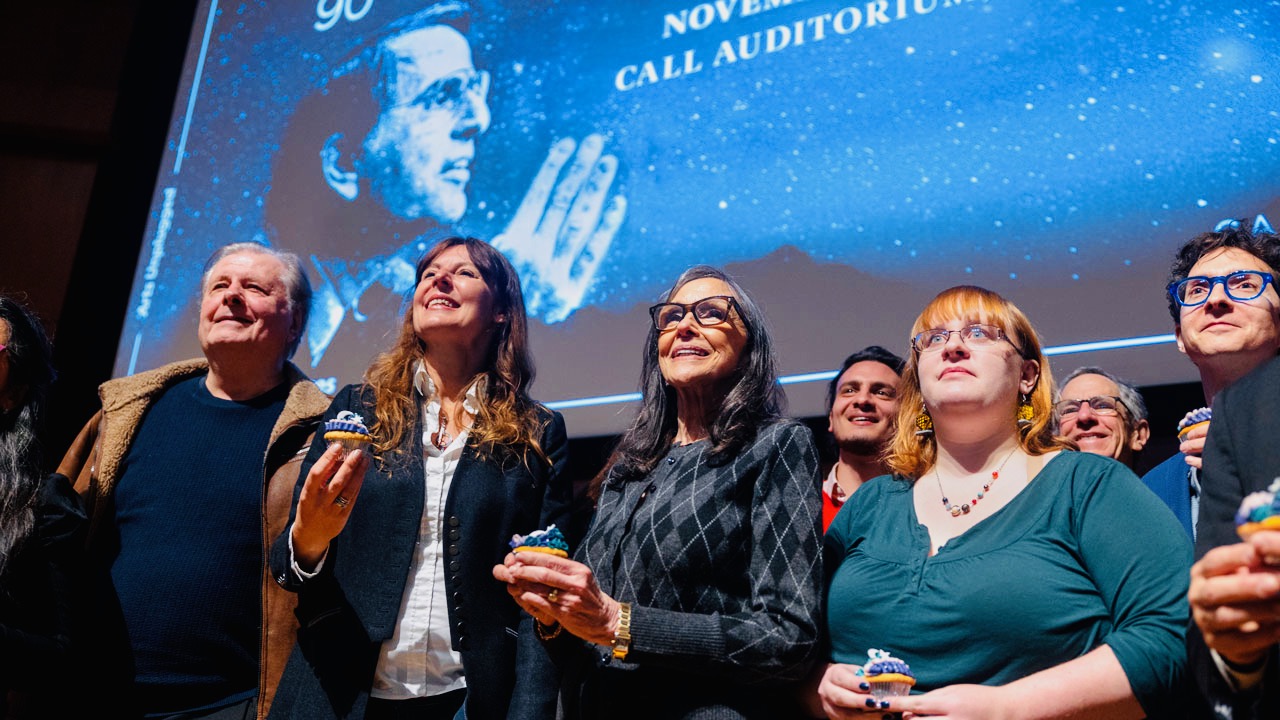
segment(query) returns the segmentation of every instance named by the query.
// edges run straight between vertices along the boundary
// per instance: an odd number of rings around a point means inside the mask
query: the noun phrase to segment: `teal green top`
[[[1141,706],[1153,718],[1167,713],[1181,684],[1185,659],[1184,638],[1189,616],[1186,600],[1192,552],[1190,541],[1169,509],[1125,467],[1112,459],[1078,452],[1064,452],[1053,458],[1016,498],[929,557],[929,531],[917,521],[910,483],[883,475],[860,488],[843,507],[824,536],[828,578],[827,617],[832,662],[864,664],[870,647],[884,649],[908,663],[917,678],[916,693],[960,683],[1000,685],[1065,662],[1104,644],[1111,646]]]

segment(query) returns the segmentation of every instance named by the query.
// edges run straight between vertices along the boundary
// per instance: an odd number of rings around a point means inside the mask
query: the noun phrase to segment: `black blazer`
[[[1241,542],[1235,531],[1234,516],[1243,497],[1252,492],[1266,489],[1280,474],[1280,446],[1275,435],[1280,413],[1280,358],[1269,361],[1216,395],[1203,461],[1202,482],[1203,493],[1197,530],[1197,559],[1214,547]],[[1220,717],[1217,708],[1232,708],[1234,720],[1280,718],[1280,650],[1274,645],[1269,654],[1267,672],[1261,684],[1245,693],[1234,692],[1220,676],[1199,631],[1193,624],[1188,633],[1190,669],[1205,704],[1199,715],[1206,717]]]
[[[570,517],[573,487],[563,471],[567,460],[567,439],[561,415],[540,407],[545,426],[540,442],[552,465],[530,453],[527,460],[511,451],[480,461],[472,444],[466,446],[451,482],[445,505],[447,575],[445,585],[453,649],[461,653],[468,688],[466,710],[468,720],[554,718],[558,675],[534,632],[532,618],[521,610],[490,572],[509,550],[510,537],[554,524],[566,529],[578,526]],[[272,573],[282,586],[298,593],[299,638],[286,667],[270,718],[363,718],[381,644],[393,635],[424,506],[423,425],[420,417],[403,453],[390,453],[372,463],[344,531],[331,544],[320,574],[305,582],[291,571],[287,529],[273,544],[270,559]],[[349,409],[371,420],[374,416],[372,391],[363,386],[349,386],[340,391],[325,414],[326,421]],[[291,527],[301,487],[309,470],[327,446],[319,432],[300,473],[290,517]]]

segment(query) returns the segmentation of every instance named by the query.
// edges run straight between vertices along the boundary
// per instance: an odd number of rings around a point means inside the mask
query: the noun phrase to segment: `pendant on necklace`
[[[940,492],[942,505],[947,512],[953,517],[969,514],[985,496],[993,484],[999,477],[1000,472],[1019,447],[1015,446],[1013,450],[995,470],[991,472],[991,480],[983,484],[981,490],[967,503],[962,503],[954,506],[945,495],[937,465],[934,466],[935,476]]]
[[[445,450],[451,442],[451,438],[447,431],[448,427],[448,419],[442,410],[439,416],[439,428],[433,439],[433,444],[441,451]]]
[[[947,497],[942,497],[942,503],[945,509],[954,517],[958,517],[963,514],[969,514],[979,501],[985,497],[991,486],[991,481],[983,484],[982,488],[970,502],[957,505],[952,505]],[[998,471],[992,473],[992,482],[998,478]]]

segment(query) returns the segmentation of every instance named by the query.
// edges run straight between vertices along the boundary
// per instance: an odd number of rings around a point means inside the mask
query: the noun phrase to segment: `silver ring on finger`
[[[345,508],[349,505],[350,501],[347,497],[339,495],[334,499],[334,504],[341,508]]]

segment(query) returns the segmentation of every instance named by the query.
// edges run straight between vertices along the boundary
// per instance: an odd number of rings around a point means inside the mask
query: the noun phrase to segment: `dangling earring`
[[[1033,422],[1035,416],[1034,411],[1029,399],[1029,395],[1023,394],[1021,397],[1021,402],[1017,411],[1017,423],[1019,427],[1023,427],[1030,426]]]
[[[934,431],[934,426],[931,416],[926,408],[924,406],[918,415],[915,422],[918,429],[914,434],[918,436],[923,436],[932,435]]]

